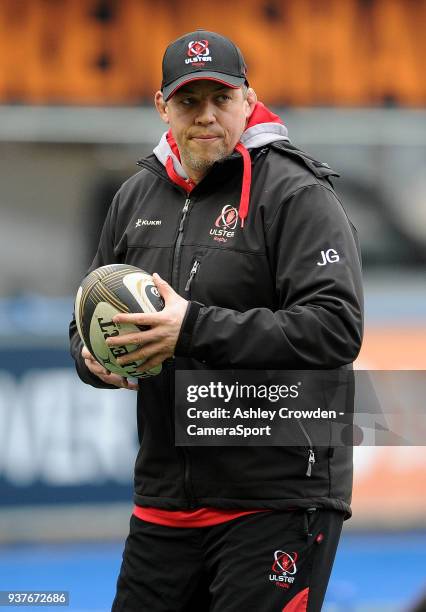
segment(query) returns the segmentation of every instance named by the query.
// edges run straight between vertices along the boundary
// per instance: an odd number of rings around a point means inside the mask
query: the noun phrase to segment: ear
[[[255,89],[253,89],[249,87],[247,91],[246,100],[245,99],[246,105],[246,119],[249,119],[254,110],[255,106],[257,102],[257,96],[254,90]]]
[[[168,107],[167,104],[164,99],[163,95],[161,91],[157,91],[154,98],[155,106],[161,118],[164,122],[169,123],[168,111]]]

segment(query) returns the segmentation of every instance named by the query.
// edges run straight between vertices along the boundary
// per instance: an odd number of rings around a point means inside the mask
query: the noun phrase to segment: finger
[[[161,296],[164,298],[165,302],[171,297],[176,294],[173,288],[163,279],[162,279],[158,273],[153,273],[153,279],[155,284]]]
[[[95,361],[89,353],[90,357],[89,359],[85,359],[85,363],[89,370],[101,380],[107,384],[116,386],[116,387],[129,389],[130,390],[138,390],[138,385],[129,381],[124,377],[113,373],[108,370]]]
[[[160,313],[121,313],[113,316],[113,323],[132,323],[138,325],[145,325],[150,326],[158,324],[162,322],[163,318]]]
[[[107,377],[110,373],[107,369],[102,366],[97,362],[91,359],[85,359],[85,363],[88,369],[93,373],[98,376],[102,375]]]
[[[160,353],[156,355],[147,360],[136,369],[136,371],[140,372],[144,372],[153,368],[163,363],[170,355],[167,353]]]
[[[91,356],[91,357],[88,358],[84,360],[88,362],[89,362],[94,366],[100,365],[98,361]]]
[[[160,335],[158,331],[150,329],[146,331],[135,333],[119,335],[120,336],[113,336],[106,339],[106,344],[109,346],[121,346],[133,344],[134,345],[143,345],[158,339]]]
[[[100,379],[107,384],[113,385],[119,388],[123,388],[131,390],[138,390],[138,386],[134,383],[130,383],[127,379],[119,375],[110,372],[108,376],[99,376]]]
[[[85,362],[88,367],[89,363],[96,369],[97,368],[101,368],[102,371],[105,371],[105,373],[108,373],[108,369],[107,371],[95,358],[88,350],[86,346],[85,349],[86,350],[82,349],[82,356],[85,357]]]
[[[125,365],[134,361],[150,358],[152,356],[164,352],[164,346],[159,342],[146,345],[140,348],[125,355],[121,356],[116,359],[117,362],[120,366]]]
[[[123,387],[124,388],[131,390],[135,390],[137,391],[139,387],[138,388],[138,383],[135,383],[124,377],[122,377]]]
[[[88,349],[84,344],[81,351],[81,353],[82,357],[86,359],[93,359],[93,357],[91,353],[90,353]]]

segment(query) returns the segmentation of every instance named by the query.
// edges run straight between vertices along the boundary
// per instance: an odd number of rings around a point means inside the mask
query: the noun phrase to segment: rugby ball
[[[118,313],[150,313],[162,310],[164,306],[164,302],[159,293],[150,274],[139,268],[124,264],[112,264],[97,268],[85,277],[78,290],[75,301],[75,316],[78,332],[83,342],[96,360],[103,366],[110,371],[125,377],[143,378],[159,374],[162,368],[161,364],[145,372],[138,372],[137,368],[145,361],[143,359],[121,366],[116,362],[117,357],[127,354],[137,349],[137,345],[131,345],[108,347],[105,341],[108,337],[141,331],[149,328],[132,324],[114,323],[112,319]]]

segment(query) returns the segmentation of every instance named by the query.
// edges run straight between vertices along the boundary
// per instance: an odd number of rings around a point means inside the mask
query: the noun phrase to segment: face
[[[157,92],[155,101],[157,109],[161,117],[169,125],[180,152],[182,165],[192,179],[197,180],[203,177],[213,163],[229,155],[233,150],[245,128],[247,121],[254,109],[256,102],[256,96],[253,90],[249,88],[245,96],[241,88],[235,89],[224,86],[216,82],[207,80],[193,81],[179,90],[165,103],[161,92]]]

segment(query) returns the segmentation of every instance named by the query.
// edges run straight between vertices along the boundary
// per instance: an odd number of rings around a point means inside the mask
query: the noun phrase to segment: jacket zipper
[[[181,245],[183,237],[184,224],[188,209],[191,201],[189,197],[185,201],[183,209],[182,209],[177,238],[176,239],[173,255],[172,266],[172,285],[176,291],[178,291],[179,269],[179,265]]]
[[[308,462],[307,467],[306,476],[310,477],[312,473],[312,468],[316,461],[312,441],[306,429],[299,419],[297,419],[297,421],[302,431],[308,442],[309,447],[308,452]]]
[[[181,214],[178,231],[173,253],[172,266],[172,286],[177,292],[179,288],[179,276],[180,254],[185,220],[191,200],[190,198],[186,198]],[[188,510],[194,507],[193,495],[190,478],[190,467],[188,451],[183,447],[178,447],[178,452],[180,451],[182,457],[184,474],[184,490],[187,501]]]
[[[196,258],[191,269],[187,282],[185,286],[185,292],[189,292],[190,290],[191,284],[194,278],[197,273],[200,266],[200,261]]]

